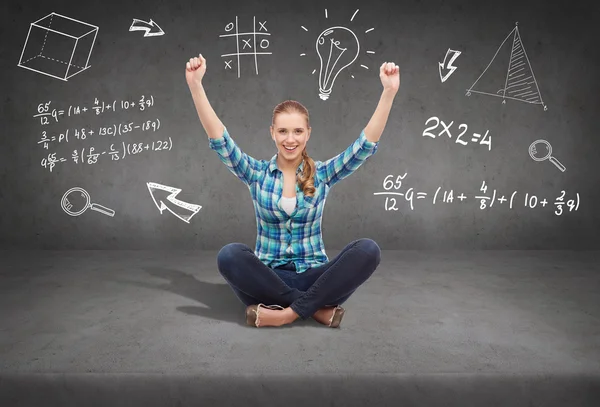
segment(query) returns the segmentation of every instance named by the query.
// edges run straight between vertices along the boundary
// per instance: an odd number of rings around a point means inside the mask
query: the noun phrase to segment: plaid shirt
[[[269,160],[258,160],[249,156],[240,149],[225,129],[222,137],[215,139],[209,138],[209,144],[229,170],[248,186],[253,200],[257,224],[257,236],[254,254],[266,265],[271,268],[291,262],[295,264],[297,273],[301,273],[312,267],[318,266],[329,261],[325,251],[321,229],[322,214],[327,195],[331,187],[357,170],[363,162],[377,151],[379,142],[372,142],[367,140],[363,130],[358,138],[347,149],[336,156],[324,162],[315,160],[316,170],[314,180],[315,192],[312,197],[305,196],[296,182],[296,190],[297,206],[290,216],[281,208],[280,203],[283,192],[283,174],[276,165],[277,153]],[[302,161],[295,173],[300,174],[304,165]]]

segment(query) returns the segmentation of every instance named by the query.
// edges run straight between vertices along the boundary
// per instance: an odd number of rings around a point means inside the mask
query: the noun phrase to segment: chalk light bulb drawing
[[[331,93],[335,80],[341,71],[351,65],[358,57],[360,47],[359,42],[355,34],[347,28],[339,26],[335,26],[324,30],[318,37],[316,43],[316,51],[320,60],[319,87],[319,97],[323,100],[327,100]]]

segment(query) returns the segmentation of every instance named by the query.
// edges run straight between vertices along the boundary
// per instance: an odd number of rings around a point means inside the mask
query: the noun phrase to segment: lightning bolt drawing
[[[445,56],[444,61],[439,63],[439,70],[441,82],[445,82],[451,75],[456,69],[456,67],[452,65],[456,58],[462,53],[459,51],[448,49]],[[447,63],[448,55],[451,55],[451,58]],[[443,70],[447,70],[446,75],[443,74]]]

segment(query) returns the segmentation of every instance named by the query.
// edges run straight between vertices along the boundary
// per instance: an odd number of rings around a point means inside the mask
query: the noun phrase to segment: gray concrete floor
[[[541,373],[600,375],[600,252],[512,251],[432,252],[383,250],[380,268],[345,302],[346,313],[340,329],[330,329],[310,319],[279,328],[253,328],[245,325],[244,308],[216,269],[216,251],[204,252],[87,251],[67,252],[41,251],[0,251],[0,373],[167,373],[304,375],[319,374],[518,374]],[[330,259],[340,251],[328,251]]]

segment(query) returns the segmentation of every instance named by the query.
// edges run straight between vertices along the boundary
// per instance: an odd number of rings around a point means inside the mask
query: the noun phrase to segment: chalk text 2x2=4
[[[454,123],[452,120],[448,125],[442,120],[435,116],[431,116],[425,123],[426,126],[431,122],[435,123],[425,129],[422,134],[425,137],[436,138],[437,136],[441,136],[445,133],[449,138],[453,138],[450,129]],[[491,150],[491,135],[489,135],[489,130],[486,130],[485,134],[473,133],[470,141],[482,145],[487,145],[489,150]],[[462,123],[457,127],[461,130],[457,137],[455,142],[459,144],[466,145],[469,143],[461,138],[467,131],[469,125]],[[441,129],[437,135],[431,132],[439,126],[441,126]]]

